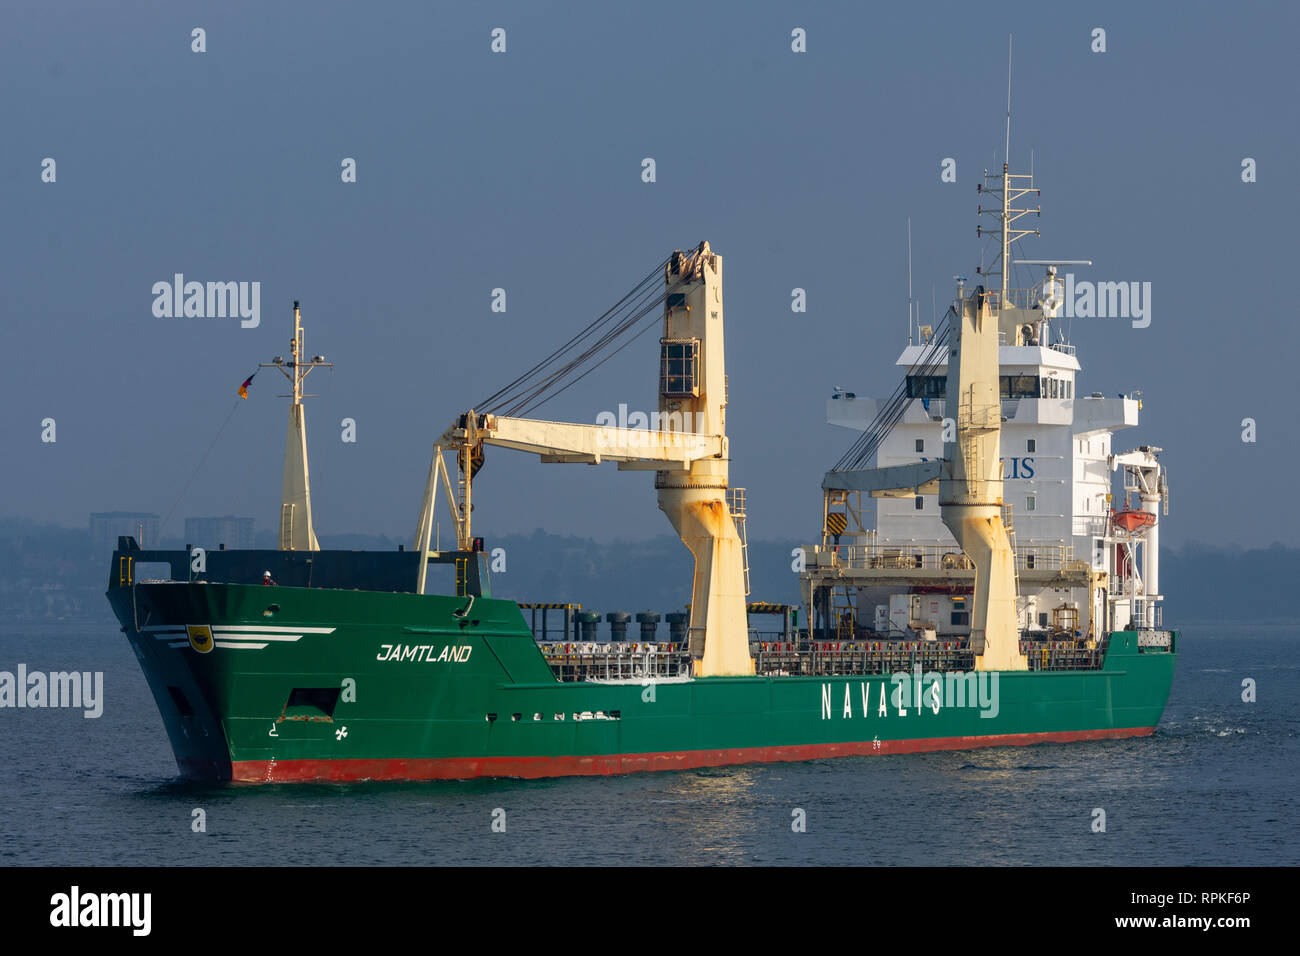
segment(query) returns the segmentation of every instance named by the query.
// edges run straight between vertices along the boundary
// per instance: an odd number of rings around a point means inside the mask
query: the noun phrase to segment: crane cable
[[[944,318],[944,324],[932,338],[916,363],[910,367],[903,381],[894,391],[868,427],[834,466],[832,472],[840,472],[868,467],[883,441],[902,418],[910,404],[917,397],[909,395],[909,381],[916,378],[929,379],[945,359],[952,326],[950,321],[957,315],[951,306]]]
[[[660,319],[658,308],[681,283],[677,283],[662,295],[642,309],[638,314],[638,318],[648,315],[652,315],[651,321],[647,323],[637,332],[612,351],[597,361],[589,368],[566,383],[519,412],[521,416],[528,416],[543,403],[557,396],[584,378],[630,345],[656,326]]]
[[[624,336],[647,315],[654,313],[650,326],[658,320],[659,308],[671,293],[671,288],[656,293],[652,287],[633,302],[629,310],[625,310],[616,324],[602,334],[582,352],[541,379],[531,383],[506,407],[498,413],[508,415],[523,415],[559,394],[626,346],[626,341],[612,352],[606,352],[616,341]],[[590,365],[581,374],[574,377],[585,365]]]
[[[623,335],[650,309],[666,300],[667,291],[654,295],[654,283],[661,278],[670,260],[666,257],[612,307],[539,362],[475,406],[476,410],[501,414],[518,411],[526,407],[533,407],[563,379],[590,361],[601,351]],[[597,335],[595,343],[556,368],[556,364],[580,345],[588,342]]]

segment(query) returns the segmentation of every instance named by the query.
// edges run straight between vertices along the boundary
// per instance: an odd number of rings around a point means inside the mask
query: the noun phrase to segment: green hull
[[[560,682],[555,678],[514,602],[479,597],[461,620],[468,598],[343,590],[178,582],[111,588],[108,595],[150,683],[183,775],[200,779],[260,781],[448,778],[593,774],[1140,735],[1152,733],[1167,703],[1175,662],[1176,634],[1167,647],[1139,647],[1137,632],[1114,632],[1100,670],[1012,672],[989,676],[986,698],[961,701],[927,692],[916,707],[914,680],[904,681],[901,697],[889,675],[820,677],[757,676],[640,683]]]

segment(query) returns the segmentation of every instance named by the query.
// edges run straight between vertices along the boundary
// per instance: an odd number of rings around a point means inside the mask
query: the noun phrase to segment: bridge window
[[[1042,380],[1032,375],[1008,375],[1000,377],[1000,393],[1002,399],[1031,398],[1037,398],[1042,396]]]
[[[946,376],[924,376],[908,375],[907,380],[908,398],[918,398],[941,399],[946,396]]]
[[[661,359],[660,392],[664,397],[675,398],[692,398],[699,396],[698,367],[699,340],[695,339],[683,340],[666,340],[661,340]]]

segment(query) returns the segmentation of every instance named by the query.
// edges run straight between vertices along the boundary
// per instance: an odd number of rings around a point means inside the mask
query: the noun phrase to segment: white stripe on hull
[[[214,648],[263,650],[272,642],[296,643],[306,635],[327,635],[336,631],[335,627],[303,627],[260,625],[227,625],[223,626],[210,626]],[[139,628],[140,634],[151,635],[157,640],[166,641],[168,647],[183,648],[190,645],[187,628],[170,625],[156,625]],[[176,635],[186,635],[186,640],[175,640]]]
[[[213,633],[224,632],[240,633],[245,632],[293,633],[300,635],[305,634],[328,634],[334,631],[335,627],[305,627],[283,626],[239,625],[231,625],[227,626],[212,626]]]

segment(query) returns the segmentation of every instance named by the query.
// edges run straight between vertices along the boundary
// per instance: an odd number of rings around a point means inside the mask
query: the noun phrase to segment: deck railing
[[[596,680],[628,680],[666,678],[685,676],[690,672],[689,654],[684,645],[669,643],[658,644],[636,643],[555,642],[538,644],[549,665],[561,681]]]
[[[829,549],[835,555],[834,566],[852,569],[917,569],[948,570],[973,569],[970,560],[954,545],[869,543],[864,545],[843,545]],[[1069,568],[1075,561],[1072,545],[1058,544],[1027,544],[1014,547],[1016,571],[1037,570],[1063,570]]]
[[[964,641],[753,641],[750,646],[757,676],[840,676],[909,673],[919,666],[923,672],[971,671],[975,666],[974,655]],[[690,674],[690,653],[683,644],[559,642],[538,645],[560,681],[649,680],[686,677]],[[1101,669],[1105,651],[1104,640],[1090,647],[1087,642],[1075,640],[1020,640],[1030,670],[1063,671]]]

